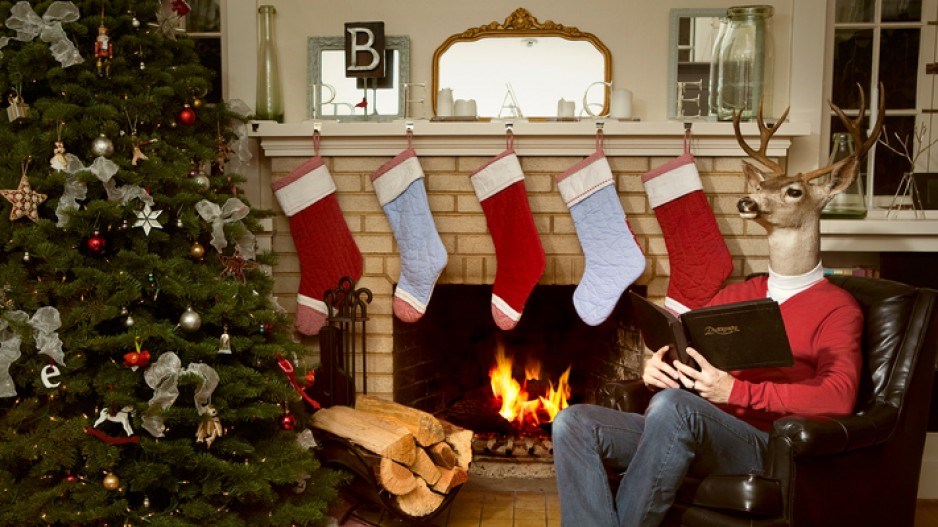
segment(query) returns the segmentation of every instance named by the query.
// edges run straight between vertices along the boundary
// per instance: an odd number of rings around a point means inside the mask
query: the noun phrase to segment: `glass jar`
[[[260,28],[259,33],[260,40],[259,44],[256,103],[255,114],[257,119],[283,122],[283,100],[279,69],[278,54],[274,29],[273,15],[277,12],[273,5],[263,5],[258,8]]]
[[[822,218],[837,219],[861,219],[866,217],[867,211],[865,195],[863,191],[862,174],[858,173],[848,188],[834,196],[821,212]],[[832,145],[829,166],[855,153],[855,147],[852,136],[847,133],[833,133],[832,138]],[[830,181],[831,175],[820,179],[819,183],[825,183]]]
[[[732,120],[734,113],[741,113],[741,121],[756,118],[761,99],[763,108],[763,117],[771,118],[774,74],[774,39],[771,24],[774,7],[766,5],[728,7],[727,14],[729,24],[721,43],[717,71],[717,92],[716,103],[718,120]]]
[[[708,81],[708,114],[712,116],[717,116],[718,82],[719,59],[722,43],[729,25],[729,19],[724,17],[719,20],[719,26],[711,52],[709,76]]]

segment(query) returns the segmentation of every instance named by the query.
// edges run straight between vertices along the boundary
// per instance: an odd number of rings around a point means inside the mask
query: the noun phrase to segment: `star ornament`
[[[27,176],[23,173],[17,189],[0,190],[0,194],[13,205],[10,217],[11,221],[26,217],[34,222],[38,222],[38,206],[47,199],[47,195],[33,191],[29,183]]]
[[[220,276],[229,276],[235,278],[243,286],[246,282],[244,272],[257,268],[256,262],[245,260],[240,254],[238,250],[231,256],[226,256],[219,254],[219,258],[225,267],[220,274]]]
[[[137,212],[137,220],[133,226],[134,227],[142,227],[145,234],[147,237],[149,234],[151,229],[155,228],[158,229],[162,229],[162,226],[157,219],[163,211],[161,210],[153,211],[148,204],[144,206],[142,211]]]

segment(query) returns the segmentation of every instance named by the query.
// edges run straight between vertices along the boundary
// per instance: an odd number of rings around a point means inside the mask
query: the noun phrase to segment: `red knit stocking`
[[[663,232],[670,262],[671,275],[664,305],[670,309],[679,313],[705,305],[716,294],[732,271],[733,262],[704,192],[700,177],[686,141],[685,154],[643,175],[642,179],[649,199]]]
[[[492,296],[492,313],[497,327],[506,330],[514,328],[520,319],[525,302],[544,271],[546,264],[545,255],[531,213],[524,184],[524,176],[518,158],[510,148],[476,171],[471,177],[472,184],[485,214],[487,223],[496,251],[497,267]]]
[[[335,196],[335,186],[330,174],[320,157],[316,156],[302,164],[285,177],[271,184],[275,195],[285,214],[289,217],[292,236],[300,260],[301,274],[297,297],[296,320],[297,331],[306,335],[316,335],[325,323],[328,312],[323,297],[326,290],[336,287],[341,277],[348,276],[357,281],[362,274],[362,256],[347,226]]]

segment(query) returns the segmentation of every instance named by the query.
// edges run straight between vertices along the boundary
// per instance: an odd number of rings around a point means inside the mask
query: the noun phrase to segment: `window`
[[[930,137],[938,139],[937,123],[930,122],[933,105],[932,77],[925,74],[925,64],[934,61],[935,51],[934,28],[928,26],[927,21],[936,18],[936,0],[834,0],[830,2],[833,23],[829,33],[831,82],[830,99],[853,118],[859,113],[859,83],[866,95],[866,127],[877,110],[879,83],[883,84],[886,94],[885,129],[891,145],[901,147],[900,140],[905,140],[914,154],[913,138],[916,130],[924,124]],[[869,154],[867,166],[860,175],[871,210],[889,207],[900,185],[902,175],[909,170],[908,160],[879,143]],[[915,172],[938,171],[936,152],[929,152],[933,156],[922,155],[916,164]],[[826,138],[845,130],[839,118],[831,112]],[[821,152],[828,152],[831,145],[829,140]],[[926,136],[922,142],[926,145],[933,140]]]
[[[204,66],[215,72],[210,92],[202,99],[206,102],[213,103],[220,102],[223,98],[222,78],[223,80],[220,0],[162,0],[162,7],[165,13],[170,14],[180,13],[175,7],[188,7],[189,11],[183,16],[179,17],[179,28],[185,30],[188,37],[194,41],[196,49]]]

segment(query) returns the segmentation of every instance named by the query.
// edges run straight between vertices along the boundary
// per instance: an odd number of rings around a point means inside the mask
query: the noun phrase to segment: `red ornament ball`
[[[315,370],[308,370],[305,375],[305,379],[306,385],[307,387],[311,386],[315,383],[316,377]]]
[[[106,247],[106,241],[104,237],[97,231],[95,231],[92,236],[88,238],[86,242],[86,246],[90,252],[95,254],[99,254],[103,253]]]
[[[293,430],[296,425],[296,418],[292,414],[288,413],[281,418],[280,424],[284,430]]]
[[[186,104],[181,111],[177,114],[177,123],[187,126],[191,126],[195,124],[196,120],[196,113],[189,104]]]

